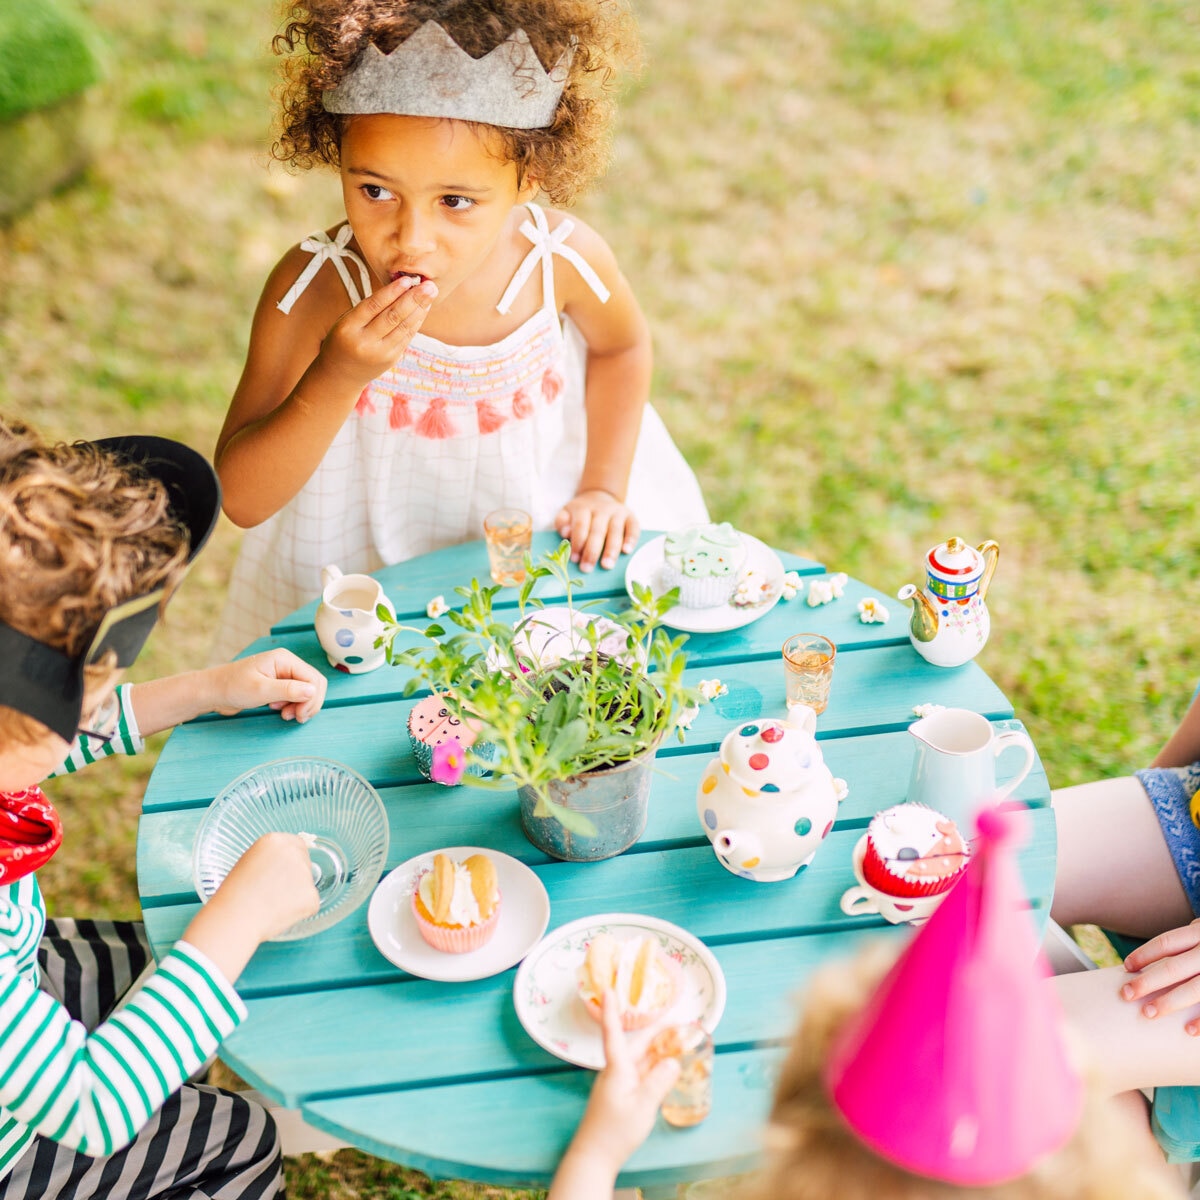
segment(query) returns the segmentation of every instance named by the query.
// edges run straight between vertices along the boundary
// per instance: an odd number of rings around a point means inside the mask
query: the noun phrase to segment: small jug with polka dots
[[[381,603],[394,620],[395,610],[377,580],[366,574],[344,575],[338,567],[331,565],[322,570],[322,595],[314,623],[318,639],[331,666],[340,671],[352,674],[363,673],[381,666],[385,660],[385,650],[375,645],[386,629],[376,610]]]
[[[838,791],[804,713],[798,710],[792,719],[763,718],[739,724],[724,737],[719,755],[705,770],[697,791],[697,812],[719,862],[732,873],[749,880],[767,882],[787,880],[808,865],[833,826],[838,804]]]

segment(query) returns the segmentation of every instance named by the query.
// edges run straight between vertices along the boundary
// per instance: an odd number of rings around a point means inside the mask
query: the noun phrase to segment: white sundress
[[[488,346],[451,346],[418,332],[399,362],[367,387],[308,482],[280,512],[245,533],[214,649],[214,662],[230,658],[284,616],[320,593],[320,569],[334,563],[344,572],[369,572],[442,547],[481,537],[484,517],[495,508],[516,507],[532,513],[535,529],[552,529],[555,516],[578,488],[586,451],[585,378],[587,346],[571,321],[560,316],[555,302],[553,254],[569,260],[603,303],[609,293],[587,262],[566,241],[575,224],[566,218],[551,233],[543,210],[532,204],[520,230],[533,245],[496,306],[504,314],[540,263],[543,303],[537,312],[503,340]],[[631,472],[627,501],[644,527],[669,529],[709,519],[698,483],[654,409],[646,405]],[[286,314],[326,260],[334,263],[353,305],[370,292],[369,272],[360,257],[347,247],[352,233],[347,223],[331,238],[320,231],[301,243],[314,256],[278,306]],[[357,285],[346,262],[357,268]]]

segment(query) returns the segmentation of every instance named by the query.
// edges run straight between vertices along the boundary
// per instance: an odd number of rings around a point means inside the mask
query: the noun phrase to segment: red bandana
[[[62,827],[60,818],[39,787],[34,786],[19,792],[0,793],[0,886],[10,884],[40,868],[58,850],[62,840]]]

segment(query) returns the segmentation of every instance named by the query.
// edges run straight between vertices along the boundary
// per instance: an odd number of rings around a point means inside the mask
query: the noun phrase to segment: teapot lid
[[[983,555],[963,539],[953,535],[945,542],[929,550],[925,559],[931,574],[952,580],[959,580],[982,571],[984,564]]]
[[[721,760],[725,770],[749,795],[778,793],[792,791],[804,782],[804,776],[824,762],[814,737],[798,726],[782,719],[764,718],[747,721],[737,726],[726,735],[721,745]]]

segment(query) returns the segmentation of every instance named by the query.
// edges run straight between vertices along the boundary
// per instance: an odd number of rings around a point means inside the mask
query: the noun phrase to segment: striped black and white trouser
[[[7,1176],[0,1180],[0,1200],[269,1200],[283,1192],[280,1148],[273,1120],[261,1106],[234,1094],[203,1085],[189,1084],[170,1097],[129,1146],[108,1158],[89,1158],[39,1135]],[[109,1014],[151,958],[141,923],[51,919],[38,952],[43,988],[62,1002],[74,1017],[92,1029]]]

